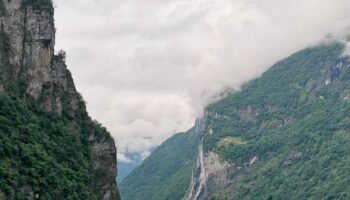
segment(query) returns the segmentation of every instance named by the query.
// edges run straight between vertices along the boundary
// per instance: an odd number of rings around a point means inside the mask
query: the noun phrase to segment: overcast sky
[[[344,0],[55,0],[57,36],[56,49],[64,49],[67,53],[67,64],[73,75],[77,88],[84,96],[91,116],[108,128],[115,139],[118,147],[118,160],[127,162],[128,158],[123,155],[127,152],[138,153],[144,157],[148,155],[151,148],[159,144],[176,132],[184,131],[194,125],[195,118],[201,115],[202,108],[210,101],[211,97],[227,87],[238,89],[242,83],[257,77],[272,64],[298,50],[322,41],[330,33],[337,37],[346,31],[350,22],[350,0]]]

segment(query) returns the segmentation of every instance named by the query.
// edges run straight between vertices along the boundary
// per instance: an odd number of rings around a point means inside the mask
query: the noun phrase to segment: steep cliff
[[[2,120],[0,132],[1,139],[0,154],[0,199],[20,199],[26,197],[30,199],[119,199],[115,178],[116,174],[116,151],[114,141],[106,130],[99,124],[91,119],[86,111],[85,104],[81,96],[76,90],[72,77],[65,63],[65,52],[54,53],[55,37],[54,10],[50,0],[0,0],[0,78],[1,112],[0,119]],[[45,173],[54,172],[50,178]],[[28,153],[28,160],[23,157]],[[13,116],[17,116],[15,122]],[[37,151],[33,152],[34,147]]]

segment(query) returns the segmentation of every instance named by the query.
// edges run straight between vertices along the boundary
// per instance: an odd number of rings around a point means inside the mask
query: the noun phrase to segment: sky
[[[239,90],[240,86],[250,80],[258,77],[274,63],[305,47],[316,45],[321,41],[344,37],[350,28],[350,0],[126,0],[55,0],[55,19],[57,31],[56,50],[62,49],[67,52],[67,64],[72,73],[77,89],[83,94],[90,115],[108,128],[116,142],[118,150],[118,161],[128,163],[135,161],[126,155],[136,154],[143,158],[147,157],[152,149],[177,132],[185,131],[194,125],[194,120],[201,116],[204,107],[211,102],[225,89]]]

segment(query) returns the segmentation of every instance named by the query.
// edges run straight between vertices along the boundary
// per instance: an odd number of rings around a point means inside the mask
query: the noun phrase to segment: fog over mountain
[[[90,113],[110,130],[116,140],[118,148],[118,160],[126,162],[130,162],[125,153],[138,153],[145,158],[151,149],[176,132],[184,131],[192,126],[196,117],[200,116],[205,105],[216,95],[226,88],[238,89],[242,84],[259,75],[275,62],[302,48],[316,44],[323,40],[344,39],[350,27],[350,0],[344,0],[176,0],[130,0],[126,1],[116,0],[55,0],[57,33],[56,49],[64,49],[68,56],[67,61],[79,91],[83,93]]]

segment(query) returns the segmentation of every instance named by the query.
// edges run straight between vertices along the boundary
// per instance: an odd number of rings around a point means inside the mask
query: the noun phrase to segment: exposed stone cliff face
[[[187,196],[185,199],[190,200],[203,200],[212,199],[212,197],[219,197],[222,195],[223,197],[229,194],[233,194],[235,190],[235,184],[246,172],[250,170],[258,160],[257,156],[245,162],[243,166],[239,166],[234,163],[230,163],[222,158],[219,154],[212,152],[203,153],[203,143],[199,147],[199,152],[196,166],[193,168],[191,182]]]
[[[184,199],[189,200],[204,200],[221,197],[225,197],[226,195],[234,193],[235,189],[236,181],[240,181],[239,180],[243,174],[250,170],[259,159],[255,156],[240,166],[232,162],[227,161],[218,154],[212,151],[206,152],[203,147],[205,145],[203,139],[207,136],[213,134],[210,123],[207,120],[207,118],[212,117],[217,118],[219,117],[228,118],[224,116],[220,116],[216,113],[206,112],[205,119],[201,121],[200,125],[202,134],[202,141],[199,146],[196,166],[193,168],[192,173],[191,181],[187,195]]]
[[[100,141],[96,138],[94,133],[92,133],[89,138],[90,143],[91,147],[91,155],[93,162],[93,169],[96,175],[95,176],[95,190],[98,191],[98,195],[99,199],[107,200],[111,200],[120,199],[119,194],[117,190],[116,180],[115,178],[117,173],[115,165],[116,163],[116,151],[114,142],[111,138],[100,140]]]
[[[39,101],[42,107],[49,111],[53,110],[60,112],[62,111],[62,105],[63,97],[70,96],[68,103],[72,109],[76,108],[80,97],[77,92],[70,74],[65,64],[63,52],[56,55],[54,47],[55,41],[54,10],[52,6],[33,7],[29,5],[23,0],[2,0],[0,7],[1,11],[0,22],[0,30],[2,42],[0,59],[2,67],[0,90],[13,93],[15,89],[19,90],[20,95],[25,99],[32,98]],[[12,88],[15,81],[19,86],[19,88]]]
[[[10,48],[8,64],[10,65],[11,70],[8,71],[13,78],[26,77],[26,93],[37,99],[41,93],[43,86],[46,82],[52,81],[52,76],[51,71],[54,59],[55,31],[53,15],[53,7],[49,6],[34,9],[32,6],[26,6],[23,0],[10,0],[12,1],[2,0],[2,15],[0,19],[2,33],[8,37]]]
[[[81,131],[80,121],[76,119],[74,114],[78,108],[85,110],[85,106],[82,98],[76,90],[72,77],[65,63],[65,56],[63,52],[56,54],[54,49],[55,41],[54,9],[50,2],[41,6],[35,5],[31,5],[30,1],[20,0],[0,0],[0,93],[4,93],[17,96],[25,103],[36,102],[44,111],[52,111],[71,116],[71,128],[72,132],[79,135]],[[89,136],[91,164],[92,168],[91,174],[95,174],[95,178],[92,183],[97,195],[98,199],[119,199],[115,178],[116,174],[116,150],[114,142],[110,135],[98,135],[92,129]],[[87,118],[91,123],[91,119]]]
[[[230,164],[219,157],[217,153],[210,152],[204,156],[202,143],[199,148],[199,154],[196,166],[193,170],[190,188],[190,191],[188,195],[187,200],[198,200],[207,199],[213,191],[211,193],[209,189],[215,188],[216,190],[220,189],[227,188],[231,181],[229,176],[230,170]]]

